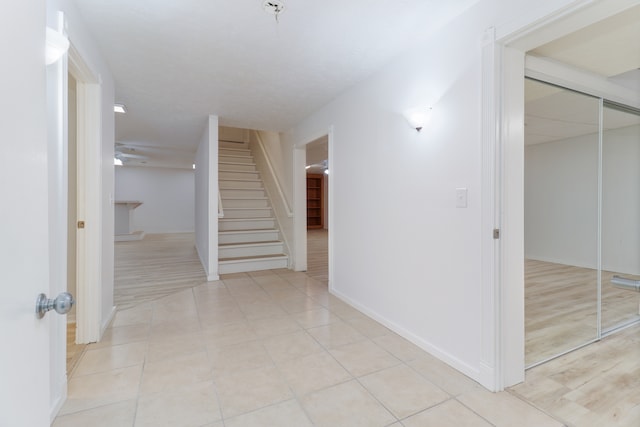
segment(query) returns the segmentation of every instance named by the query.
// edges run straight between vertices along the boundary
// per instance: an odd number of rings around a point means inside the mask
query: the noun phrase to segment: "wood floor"
[[[195,239],[193,233],[176,233],[172,234],[149,234],[141,241],[115,242],[114,302],[119,310],[127,309],[143,302],[152,301],[184,289],[195,287],[207,281],[205,273],[195,248]]]
[[[307,275],[325,284],[328,284],[328,231],[323,229],[315,229],[307,231]]]
[[[525,349],[526,354],[525,359],[528,366],[577,347],[597,338],[597,270],[532,260],[525,260],[525,334],[526,338]],[[630,321],[638,317],[639,294],[613,287],[610,283],[613,272],[603,272],[602,285],[602,326],[603,332],[619,324]]]
[[[508,390],[564,422],[567,426],[584,427],[640,427],[640,325],[635,325],[597,342],[526,371],[526,381]]]

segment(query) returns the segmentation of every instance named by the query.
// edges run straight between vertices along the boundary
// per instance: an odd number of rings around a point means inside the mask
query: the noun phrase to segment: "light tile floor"
[[[562,423],[511,393],[490,393],[476,383],[364,315],[329,294],[325,284],[302,273],[277,270],[223,276],[221,281],[207,283],[118,312],[102,342],[88,346],[69,381],[68,399],[52,426],[129,427],[152,427],[350,426],[508,426],[531,427],[562,426]]]

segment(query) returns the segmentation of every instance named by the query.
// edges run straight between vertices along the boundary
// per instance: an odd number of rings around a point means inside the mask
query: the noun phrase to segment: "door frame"
[[[101,117],[102,112],[101,97],[101,83],[99,75],[91,69],[72,42],[68,54],[68,70],[76,80],[77,84],[77,213],[78,221],[84,221],[85,227],[77,231],[76,268],[77,285],[76,306],[76,342],[81,344],[99,341],[101,331],[102,307],[102,287],[101,270],[102,248],[102,211],[101,196],[102,192],[101,167],[102,146]]]
[[[483,137],[483,152],[487,154],[483,162],[483,201],[489,213],[483,216],[483,227],[493,222],[500,231],[500,238],[495,251],[483,258],[483,294],[487,295],[483,328],[489,337],[486,346],[495,348],[494,359],[488,359],[489,366],[494,366],[495,390],[499,391],[524,380],[524,169],[524,99],[525,53],[530,50],[584,27],[595,23],[637,5],[634,0],[604,0],[599,2],[577,0],[562,8],[547,5],[548,10],[540,10],[540,19],[531,24],[514,22],[487,32],[483,53],[483,99],[483,107],[487,108],[482,117]],[[489,246],[489,238],[485,229],[484,248]],[[531,16],[520,18],[531,22]]]
[[[294,145],[293,151],[294,218],[294,271],[307,271],[307,234],[306,195],[306,145],[327,135],[328,145],[328,163],[333,176],[335,171],[333,156],[334,133],[332,124],[328,129],[310,138],[306,138],[305,141]],[[330,225],[328,229],[328,288],[332,291],[333,277],[333,233],[334,229],[333,198],[333,188],[335,180],[332,176],[328,181],[328,194],[326,202],[328,206],[326,221]]]

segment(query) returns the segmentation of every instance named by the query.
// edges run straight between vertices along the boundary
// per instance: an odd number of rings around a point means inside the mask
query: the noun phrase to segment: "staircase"
[[[218,252],[219,274],[226,274],[288,267],[288,257],[284,252],[284,243],[280,238],[280,234],[275,217],[250,151],[244,143],[219,141],[219,186],[223,209],[224,217],[219,219],[219,248]]]

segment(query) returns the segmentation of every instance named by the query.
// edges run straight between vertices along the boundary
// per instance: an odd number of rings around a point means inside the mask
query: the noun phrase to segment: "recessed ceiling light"
[[[121,104],[114,104],[114,112],[117,113],[122,113],[122,114],[126,113],[126,109],[125,105]]]

